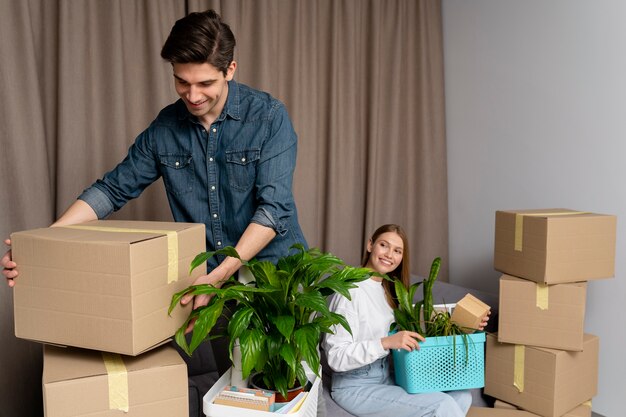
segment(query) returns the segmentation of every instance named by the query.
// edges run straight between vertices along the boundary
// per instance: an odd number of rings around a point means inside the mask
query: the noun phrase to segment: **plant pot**
[[[303,386],[298,386],[288,390],[287,396],[286,398],[280,393],[274,390],[268,388],[264,386],[261,373],[256,373],[250,376],[250,386],[253,388],[271,391],[275,393],[275,403],[285,403],[290,401],[303,391]]]

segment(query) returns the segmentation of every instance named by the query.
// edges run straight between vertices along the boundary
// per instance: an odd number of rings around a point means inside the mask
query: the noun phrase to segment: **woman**
[[[357,284],[358,288],[350,290],[351,300],[337,295],[330,302],[331,310],[344,316],[350,324],[352,335],[340,326],[336,326],[335,333],[326,335],[323,344],[329,365],[333,371],[331,395],[338,404],[349,412],[360,417],[379,416],[408,417],[464,417],[472,403],[470,391],[460,391],[408,394],[402,387],[395,385],[389,369],[388,355],[391,349],[404,349],[409,351],[420,348],[418,342],[425,339],[417,333],[409,331],[401,331],[389,336],[388,331],[393,320],[393,310],[397,305],[393,283],[375,276]],[[400,279],[408,288],[410,276],[408,239],[400,226],[392,224],[380,226],[368,241],[362,264],[376,272]]]

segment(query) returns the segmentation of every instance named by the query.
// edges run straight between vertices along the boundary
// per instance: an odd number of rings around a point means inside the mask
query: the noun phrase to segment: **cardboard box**
[[[575,352],[537,347],[501,343],[497,341],[497,335],[489,334],[487,338],[486,355],[485,384],[484,393],[543,417],[560,417],[597,394],[599,337],[588,334],[584,334],[583,351]]]
[[[451,316],[451,320],[463,328],[466,333],[472,333],[477,331],[485,317],[489,314],[490,307],[476,297],[470,294],[466,294],[458,303],[457,301]]]
[[[573,409],[560,417],[592,417],[591,399]],[[499,400],[495,400],[494,404],[494,408],[499,409],[506,409],[519,410],[519,408],[513,405]],[[532,413],[526,413],[533,417],[538,416]]]
[[[186,364],[175,349],[169,345],[160,347],[136,357],[105,353],[91,350],[72,348],[64,348],[46,345],[44,349],[44,366],[42,379],[45,417],[89,416],[94,417],[170,417],[189,416],[187,369]]]
[[[502,409],[483,407],[475,407],[471,406],[467,414],[467,417],[537,417],[537,415],[525,411],[514,409]]]
[[[507,275],[503,275],[500,279],[499,312],[498,341],[503,342],[577,351],[583,350],[583,343],[584,325],[587,283],[583,282],[549,285],[541,284]]]
[[[512,210],[496,212],[494,256],[494,269],[507,274],[549,284],[584,281],[594,279],[614,277],[615,264],[616,216],[582,212],[565,209],[546,209],[542,210]]]
[[[173,294],[192,284],[195,278],[207,272],[205,267],[200,267],[189,274],[190,263],[197,254],[206,250],[204,224],[164,222],[94,221],[71,227],[44,228],[11,234],[13,257],[18,265],[19,275],[14,290],[15,336],[22,338],[54,344],[72,346],[131,355],[135,355],[155,347],[172,336],[188,316],[191,306],[175,309],[170,317],[167,312]]]

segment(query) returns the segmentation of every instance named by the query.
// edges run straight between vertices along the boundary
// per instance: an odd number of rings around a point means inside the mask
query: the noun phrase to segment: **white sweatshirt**
[[[381,342],[381,338],[388,336],[390,325],[394,321],[392,309],[387,302],[382,284],[370,278],[357,284],[358,288],[350,289],[351,301],[338,294],[334,295],[330,303],[330,310],[344,316],[348,322],[352,331],[352,336],[340,325],[334,327],[335,334],[326,334],[323,343],[323,347],[326,352],[329,366],[336,372],[340,372],[352,370],[374,362],[379,359],[388,355],[389,351],[384,349]]]

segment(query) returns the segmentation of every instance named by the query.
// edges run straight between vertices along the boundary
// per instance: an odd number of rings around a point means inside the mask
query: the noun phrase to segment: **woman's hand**
[[[484,328],[488,325],[489,317],[491,313],[490,309],[487,314],[483,319],[478,329],[480,331],[484,330]]]
[[[412,351],[415,349],[419,349],[419,341],[425,341],[424,337],[423,337],[418,333],[410,331],[401,331],[389,336],[381,338],[381,343],[384,349],[388,350],[393,349],[403,349],[408,351]]]

